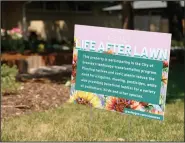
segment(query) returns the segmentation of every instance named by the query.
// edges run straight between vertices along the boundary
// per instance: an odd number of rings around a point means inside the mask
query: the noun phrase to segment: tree
[[[132,6],[133,2],[131,1],[123,1],[122,4],[122,17],[123,29],[132,29],[133,30],[134,29],[134,25],[133,16],[134,16],[133,11],[133,7]]]
[[[169,32],[172,33],[172,39],[179,41],[182,40],[183,36],[183,28],[182,24],[183,14],[183,10],[181,6],[179,1],[167,1],[167,11],[169,23]]]

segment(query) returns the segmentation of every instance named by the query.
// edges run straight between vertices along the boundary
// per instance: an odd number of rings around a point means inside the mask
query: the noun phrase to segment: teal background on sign
[[[142,116],[147,118],[160,120],[164,120],[164,117],[162,115],[154,114],[149,113],[135,110],[124,108],[124,113],[138,116]]]
[[[163,66],[162,61],[152,60],[148,59],[131,57],[123,56],[108,54],[94,52],[90,52],[78,50],[77,74],[76,77],[76,90],[86,91],[89,92],[106,95],[109,96],[113,96],[133,100],[151,103],[154,104],[159,104],[160,92],[161,87],[162,67]],[[123,77],[119,75],[103,73],[100,73],[91,71],[87,71],[82,69],[82,66],[93,69],[104,70],[108,72],[113,72],[111,71],[118,72],[124,74],[131,74],[146,77],[151,77],[155,79],[154,81],[151,81],[143,79],[138,79],[131,77]],[[151,75],[140,73],[133,71],[129,71],[121,69],[110,68],[96,65],[88,65],[83,63],[83,61],[91,63],[103,64],[107,65],[123,67],[128,68],[135,68],[141,70],[146,70],[153,71],[157,73],[156,75]],[[153,68],[133,65],[129,65],[122,63],[117,63],[106,61],[97,60],[84,58],[84,55],[91,57],[97,57],[111,59],[126,61],[131,62],[144,63],[149,65],[153,64]],[[93,81],[103,82],[113,84],[118,84],[124,86],[128,86],[131,88],[135,88],[145,90],[150,90],[155,91],[155,94],[149,93],[144,93],[140,91],[132,90],[128,89],[124,89],[117,87],[113,87],[102,85],[95,84],[91,83],[88,83],[88,81],[92,82]],[[107,76],[111,78],[121,79],[133,81],[141,82],[147,85],[148,83],[153,84],[157,86],[156,88],[147,86],[143,86],[139,85],[123,83],[118,81],[115,81],[107,79],[99,79],[95,78],[99,75],[103,76]],[[95,77],[87,76],[82,76],[82,73],[95,75]],[[129,94],[141,95],[142,97],[143,98],[139,97],[131,96]],[[105,88],[112,91],[104,91],[103,88]],[[87,82],[80,81],[83,79],[87,80]],[[92,88],[86,88],[87,86],[90,87],[94,87]],[[99,88],[99,90],[95,89],[93,88]],[[111,92],[113,91],[118,91],[116,92]],[[125,93],[127,94],[123,94],[123,92]]]

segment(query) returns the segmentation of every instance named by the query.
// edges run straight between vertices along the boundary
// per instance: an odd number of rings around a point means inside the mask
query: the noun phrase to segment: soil
[[[37,81],[32,80],[28,82],[22,83],[21,87],[17,93],[15,94],[2,95],[1,100],[1,118],[3,119],[14,116],[19,116],[23,114],[28,114],[34,112],[42,111],[46,110],[60,106],[64,103],[69,99],[69,93],[70,88],[65,86],[64,84],[51,83],[50,81],[41,81],[43,80]]]

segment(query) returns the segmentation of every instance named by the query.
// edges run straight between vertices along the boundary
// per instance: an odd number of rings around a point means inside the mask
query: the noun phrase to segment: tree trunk
[[[130,1],[123,1],[122,4],[122,19],[123,29],[129,29],[133,30],[134,28],[133,15],[133,11],[132,2]]]
[[[172,33],[172,39],[179,41],[182,40],[183,36],[183,28],[182,23],[183,15],[183,11],[181,6],[179,2],[173,1],[167,1],[167,11],[169,23],[169,32]]]

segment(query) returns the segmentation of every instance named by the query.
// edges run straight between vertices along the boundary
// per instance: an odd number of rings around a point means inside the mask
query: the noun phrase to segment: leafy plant
[[[171,46],[174,47],[184,47],[184,45],[183,41],[179,41],[173,40],[171,42]]]
[[[1,34],[2,38],[1,45],[3,50],[2,50],[3,52],[6,51],[16,52],[23,53],[26,47],[25,44],[21,30],[18,28],[14,28],[11,30],[7,30],[1,29]]]
[[[12,67],[10,67],[5,64],[4,63],[1,67],[1,86],[2,92],[3,94],[8,93],[13,93],[17,92],[17,88],[18,89],[20,85],[16,80],[16,76],[18,72],[17,67],[15,65]]]
[[[37,51],[40,53],[44,52],[45,50],[45,45],[41,43],[38,45]]]

